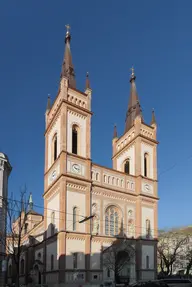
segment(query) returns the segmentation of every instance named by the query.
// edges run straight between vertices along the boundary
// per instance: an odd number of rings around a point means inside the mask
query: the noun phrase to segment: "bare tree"
[[[135,258],[135,248],[133,247],[133,243],[130,239],[127,239],[123,240],[118,240],[116,241],[110,246],[103,251],[103,266],[108,270],[113,271],[113,272],[115,276],[115,282],[117,282],[122,270],[123,270],[125,266],[130,265],[132,264]]]
[[[173,232],[164,232],[160,234],[159,239],[157,251],[158,251],[158,264],[160,269],[163,274],[168,275],[172,275],[174,266],[178,261],[179,263],[180,256],[184,254],[184,249],[186,246],[187,240],[187,236],[184,234],[180,234]]]
[[[14,264],[15,272],[15,279],[16,287],[20,286],[19,278],[20,272],[20,259],[23,251],[22,240],[25,231],[27,218],[27,211],[28,205],[26,202],[25,198],[26,192],[26,187],[25,190],[20,192],[20,199],[18,200],[10,199],[5,202],[7,211],[7,231],[6,238],[1,238],[1,243],[5,246],[6,252],[12,259],[12,267]]]
[[[189,243],[186,248],[185,257],[187,262],[186,271],[186,275],[189,275],[190,271],[192,268],[192,249],[191,238],[192,238],[190,235],[189,237]]]

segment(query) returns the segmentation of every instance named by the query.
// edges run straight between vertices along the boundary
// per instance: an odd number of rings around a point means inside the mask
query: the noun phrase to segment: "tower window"
[[[51,258],[51,270],[55,269],[54,268],[54,255],[52,253]]]
[[[78,152],[78,128],[75,124],[72,128],[72,152],[73,154],[77,154]]]
[[[55,231],[55,212],[52,212],[51,215],[51,235],[54,235]]]
[[[126,174],[130,174],[130,159],[126,160],[126,161],[124,165],[124,171]]]
[[[149,157],[147,153],[145,153],[144,156],[144,176],[147,177],[148,177],[149,167]]]
[[[147,254],[146,259],[146,269],[149,269],[149,256]]]
[[[53,138],[52,145],[53,159],[53,163],[57,158],[57,134],[55,134]]]
[[[146,237],[149,238],[150,238],[151,232],[151,224],[149,219],[146,219]]]
[[[77,226],[76,227],[77,223],[77,207],[74,207],[73,210],[73,231],[75,231]]]

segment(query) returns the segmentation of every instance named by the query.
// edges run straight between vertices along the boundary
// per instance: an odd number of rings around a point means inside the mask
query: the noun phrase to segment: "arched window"
[[[150,220],[148,219],[146,219],[146,237],[149,238],[150,237],[151,229],[151,225],[150,227],[151,223],[150,225]]]
[[[96,179],[98,182],[99,178],[99,173],[96,173]]]
[[[41,253],[39,252],[37,256],[40,261],[41,258]]]
[[[78,127],[75,125],[73,125],[72,130],[72,152],[73,154],[77,154],[78,152]]]
[[[149,269],[149,256],[147,254],[146,259],[146,269]]]
[[[149,167],[149,157],[147,153],[145,153],[144,156],[144,176],[147,177],[148,177]]]
[[[54,137],[54,143],[53,141],[54,148],[53,146],[54,150],[53,149],[54,156],[54,162],[57,158],[57,133]]]
[[[125,162],[124,167],[124,171],[126,174],[130,174],[130,159],[127,159]]]
[[[55,269],[54,268],[54,255],[52,253],[51,258],[51,270]]]
[[[57,158],[57,134],[55,134],[52,140],[52,157],[53,163]]]
[[[24,262],[25,264],[24,259],[21,259],[21,261],[20,265],[21,263],[20,268],[20,274],[24,275],[22,274],[24,274],[24,268],[25,270],[24,266]]]
[[[52,212],[51,215],[51,235],[54,235],[55,231],[55,212]]]
[[[118,234],[119,232],[119,211],[115,206],[112,206],[108,207],[105,213],[105,234],[108,235],[113,236]]]
[[[76,231],[76,226],[77,228],[76,224],[77,226],[77,207],[74,207],[73,210],[73,231]]]
[[[78,253],[76,252],[77,253],[73,253],[73,268],[76,269],[77,269],[77,265]]]
[[[107,272],[107,276],[109,279],[110,275],[110,269],[108,267]]]

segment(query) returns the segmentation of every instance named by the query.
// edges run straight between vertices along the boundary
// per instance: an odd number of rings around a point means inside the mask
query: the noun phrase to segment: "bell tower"
[[[71,231],[76,232],[78,238],[78,233],[90,234],[90,225],[83,223],[79,224],[80,219],[90,216],[91,184],[91,118],[92,114],[91,109],[91,96],[92,92],[88,72],[85,81],[85,89],[83,92],[77,89],[76,85],[75,72],[72,59],[70,26],[66,24],[65,49],[60,78],[60,84],[57,96],[51,105],[50,97],[48,100],[45,116],[46,127],[45,134],[45,164],[44,187],[44,226],[47,238],[58,234],[58,257],[59,279],[60,282],[65,282],[65,272],[62,271],[66,268],[71,269],[67,260],[65,260],[66,252],[66,245],[71,243],[67,243],[67,232]],[[87,243],[87,253],[90,248],[90,239],[87,234],[84,239]],[[76,223],[72,224],[74,218]],[[74,243],[71,248],[75,247]]]
[[[137,200],[140,211],[140,215],[137,215],[137,236],[139,237],[145,233],[145,219],[146,221],[148,216],[142,215],[142,207],[141,202],[147,198],[145,197],[154,197],[155,203],[155,208],[150,217],[151,223],[153,226],[153,237],[157,237],[157,161],[157,147],[158,143],[156,137],[157,127],[154,110],[152,112],[152,120],[150,124],[146,124],[144,121],[135,83],[136,78],[133,67],[130,80],[130,93],[127,111],[125,121],[125,129],[124,134],[120,137],[117,136],[117,127],[114,128],[114,134],[112,142],[113,152],[112,160],[113,162],[113,168],[135,178],[135,191],[137,195]]]
[[[158,143],[156,139],[156,134],[157,126],[155,118],[154,109],[152,112],[152,120],[150,125],[146,124],[144,121],[135,83],[136,77],[134,73],[134,69],[132,68],[132,72],[130,80],[130,94],[127,112],[126,111],[125,126],[125,130],[123,135],[118,138],[117,133],[117,126],[114,127],[114,134],[112,143],[113,149],[113,168],[119,171],[127,173],[134,176],[140,176],[149,178],[153,180],[157,180],[156,167],[156,147]]]

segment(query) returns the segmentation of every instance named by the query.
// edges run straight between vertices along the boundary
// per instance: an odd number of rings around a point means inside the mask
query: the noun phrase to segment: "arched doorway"
[[[34,278],[35,276],[34,280],[36,284],[41,284],[42,282],[42,277],[41,279],[42,275],[41,268],[38,263],[36,263],[33,268],[34,270]]]
[[[120,284],[122,283],[129,284],[130,278],[130,266],[131,260],[130,256],[129,251],[121,250],[117,252],[115,260],[115,282]]]

